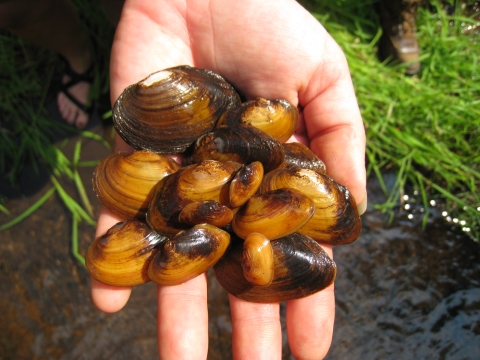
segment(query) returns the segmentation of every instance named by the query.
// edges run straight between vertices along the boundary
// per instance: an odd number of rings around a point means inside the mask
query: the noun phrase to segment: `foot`
[[[57,103],[60,115],[67,123],[79,129],[83,129],[88,123],[90,115],[88,109],[90,105],[89,95],[92,84],[91,79],[89,79],[87,73],[90,69],[80,66],[74,67],[67,62],[66,65],[67,68],[62,78],[62,84],[63,86],[57,97]],[[70,97],[65,94],[70,93]]]

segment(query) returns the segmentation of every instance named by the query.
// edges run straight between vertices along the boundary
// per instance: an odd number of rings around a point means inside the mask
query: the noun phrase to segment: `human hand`
[[[305,143],[326,163],[328,175],[349,189],[359,204],[366,200],[364,155],[365,147],[365,135],[346,60],[338,46],[321,25],[294,0],[247,0],[235,2],[227,0],[148,1],[126,0],[112,49],[111,74],[111,90],[112,102],[116,100],[125,87],[144,78],[154,71],[183,64],[209,69],[223,76],[249,98],[263,97],[268,99],[283,98],[298,106],[301,111],[299,126],[293,140]],[[158,286],[158,329],[160,358],[206,358],[208,345],[207,277],[203,275],[178,286]],[[289,343],[292,354],[298,359],[324,358],[331,343],[335,307],[333,285],[309,297],[287,302],[286,318]],[[247,303],[230,295],[233,354],[235,358],[281,358],[282,338],[278,303],[266,304]],[[108,286],[92,279],[92,298],[97,307],[106,312],[118,311],[127,303],[131,289]],[[120,219],[103,209],[98,221],[97,236],[102,234]],[[132,150],[118,136],[115,150]],[[331,257],[332,247],[323,246]]]

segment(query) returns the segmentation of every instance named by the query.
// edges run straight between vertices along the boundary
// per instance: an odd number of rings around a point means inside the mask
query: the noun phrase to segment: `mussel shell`
[[[118,223],[108,230],[106,234],[97,238],[90,246],[86,255],[86,267],[90,275],[99,281],[106,284],[116,286],[132,286],[141,284],[150,281],[148,274],[148,267],[150,262],[158,251],[160,243],[168,239],[153,231],[143,222],[134,220]]]
[[[284,143],[285,156],[283,166],[286,167],[296,167],[313,170],[321,174],[326,174],[326,167],[322,160],[315,155],[308,147],[300,143],[294,142],[290,143]]]
[[[176,285],[187,281],[205,272],[217,262],[224,254],[230,243],[230,236],[227,232],[208,224],[199,224],[190,229],[180,232],[176,236],[165,242],[160,250],[149,265],[149,275],[152,281],[162,285]]]
[[[156,231],[167,236],[173,236],[179,231],[190,227],[179,222],[179,214],[185,206],[193,202],[201,202],[209,200],[213,200],[223,205],[228,205],[229,201],[229,184],[241,164],[230,162],[221,162],[210,160],[182,168],[177,172],[164,178],[155,186],[147,214],[147,223]]]
[[[231,209],[224,205],[219,204],[216,200],[207,200],[202,202],[193,202],[185,206],[181,211],[179,215],[179,222],[191,225],[195,225],[205,223],[218,227],[222,227],[230,223],[233,217],[233,213]]]
[[[182,164],[187,165],[205,160],[234,161],[243,164],[248,164],[257,161],[261,162],[266,172],[274,169],[281,165],[284,159],[284,148],[280,142],[266,133],[252,126],[241,124],[228,127],[217,128],[201,137],[188,149]]]
[[[243,166],[237,173],[231,182],[229,192],[230,206],[234,208],[240,207],[242,205],[256,193],[262,181],[264,173],[264,169],[262,163],[257,161],[250,164]]]
[[[246,124],[251,125],[267,133],[281,142],[286,142],[292,136],[296,129],[299,117],[297,108],[286,100],[280,99],[270,100],[262,98],[259,98],[242,103],[239,107],[230,109],[221,116],[217,123],[217,127],[224,126],[232,126],[238,124]]]
[[[296,168],[281,168],[273,171],[265,175],[258,192],[261,193],[275,189],[288,188],[296,189],[312,199],[315,204],[315,213],[308,222],[297,230],[297,232],[307,235],[319,242],[332,245],[339,245],[351,243],[357,239],[361,231],[362,227],[355,200],[347,188],[336,182],[328,176],[320,174],[312,170]]]
[[[273,248],[270,241],[266,237],[259,233],[251,233],[245,240],[243,244],[243,252],[241,265],[242,267],[244,276],[246,280],[255,285],[265,286],[270,284],[274,277],[274,261]]]
[[[316,241],[302,234],[295,233],[271,242],[274,255],[274,278],[270,285],[264,286],[254,285],[246,280],[243,274],[242,265],[243,242],[236,239],[232,239],[230,248],[226,253],[216,264],[213,268],[218,281],[229,293],[241,299],[252,302],[265,303],[287,301],[304,297],[315,293],[330,285],[334,281],[336,274],[336,266],[334,262]]]
[[[188,66],[178,66],[153,73],[146,78],[126,88],[115,103],[113,110],[113,119],[115,128],[121,137],[129,144],[137,149],[145,149],[166,154],[181,153],[191,144],[202,135],[213,129],[220,115],[229,109],[240,105],[240,97],[229,83],[219,75],[208,70],[200,69]]]
[[[115,153],[106,157],[96,166],[93,176],[93,187],[101,203],[108,209],[122,219],[127,220],[137,218],[144,219],[152,194],[153,187],[164,177],[177,171],[181,166],[172,159],[162,155],[147,151],[135,151],[132,153]]]
[[[315,204],[310,198],[298,190],[289,188],[282,188],[261,193],[253,196],[236,212],[232,221],[232,229],[240,238],[244,239],[253,232],[257,232],[272,240],[285,236],[294,232],[307,222],[311,218],[315,211]]]

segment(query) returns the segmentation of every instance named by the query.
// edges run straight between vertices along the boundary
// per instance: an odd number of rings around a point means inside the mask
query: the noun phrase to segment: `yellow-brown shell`
[[[158,251],[159,246],[166,238],[154,232],[143,222],[133,220],[131,221],[118,223],[108,230],[106,234],[97,238],[90,246],[87,252],[86,259],[86,266],[90,275],[99,281],[103,283],[115,286],[132,286],[141,284],[150,281],[148,274],[148,267],[150,262]]]
[[[221,116],[217,123],[217,127],[224,126],[230,126],[238,124],[246,124],[251,125],[267,133],[281,142],[286,142],[292,136],[296,129],[299,115],[296,107],[284,99],[269,100],[264,98],[258,98],[243,103],[238,107],[230,109]]]
[[[242,167],[237,173],[230,184],[229,194],[230,206],[234,208],[239,207],[248,201],[257,191],[262,181],[264,173],[263,165],[258,160]]]
[[[113,110],[113,119],[115,128],[121,137],[129,144],[137,149],[145,149],[166,154],[181,153],[191,144],[202,135],[213,129],[219,117],[230,108],[238,106],[240,102],[239,96],[228,82],[219,75],[207,70],[186,66],[178,66],[153,73],[146,78],[126,88],[115,103]]]
[[[232,229],[240,238],[244,239],[253,232],[257,232],[272,240],[285,236],[294,232],[307,222],[311,218],[315,211],[315,206],[312,200],[301,192],[295,189],[287,188],[273,190],[264,192],[253,196],[236,212],[232,221]]]
[[[182,168],[177,172],[164,178],[155,186],[152,198],[147,214],[147,223],[156,231],[167,236],[173,236],[179,231],[188,228],[187,224],[182,224],[179,220],[179,215],[184,207],[193,202],[201,202],[209,200],[213,200],[222,205],[229,205],[229,184],[238,169],[241,165],[231,162],[221,162],[210,160]]]
[[[292,168],[281,168],[273,171],[265,175],[262,183],[259,189],[259,193],[270,191],[275,189],[288,188],[296,189],[312,199],[315,205],[315,212],[309,221],[297,230],[297,232],[307,235],[317,241],[332,245],[339,245],[351,243],[357,239],[361,231],[361,220],[358,213],[355,200],[347,188],[339,184],[329,177],[308,169]]]
[[[273,248],[270,241],[263,235],[259,233],[252,233],[245,238],[243,245],[243,251],[241,264],[244,276],[246,280],[255,285],[264,286],[269,285],[272,281],[274,277],[274,259]]]
[[[162,155],[147,151],[135,151],[132,153],[115,153],[106,157],[96,166],[93,176],[93,187],[99,200],[104,206],[122,219],[127,220],[137,218],[144,219],[151,197],[153,187],[164,177],[177,171],[181,166],[172,159]]]

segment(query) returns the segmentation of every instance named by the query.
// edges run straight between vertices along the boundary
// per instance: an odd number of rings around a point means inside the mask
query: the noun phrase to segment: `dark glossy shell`
[[[304,235],[295,233],[271,242],[274,254],[274,278],[270,285],[264,286],[253,285],[245,279],[242,269],[243,242],[233,238],[228,252],[213,266],[216,277],[220,284],[231,294],[241,299],[252,302],[267,303],[285,301],[301,298],[316,293],[333,283],[336,275],[336,266],[334,262],[317,242]]]
[[[307,222],[311,218],[315,211],[315,204],[310,198],[296,189],[283,188],[278,190],[267,191],[253,196],[236,212],[232,221],[232,229],[240,238],[244,239],[253,232],[257,232],[272,240],[285,236],[294,232]]]
[[[182,168],[177,172],[164,178],[155,186],[147,214],[147,221],[151,228],[160,233],[167,236],[173,236],[179,231],[188,228],[187,224],[182,224],[179,220],[179,215],[184,207],[193,202],[201,202],[209,200],[213,200],[223,205],[228,205],[229,201],[229,184],[240,166],[239,164],[230,162],[221,162],[210,160]]]
[[[217,262],[224,254],[230,243],[230,236],[227,232],[208,224],[199,224],[190,229],[181,232],[171,239],[165,242],[149,266],[149,275],[152,281],[164,285],[176,285],[187,281],[205,272]]]
[[[132,286],[141,284],[150,281],[148,274],[148,267],[150,262],[158,251],[159,245],[168,238],[158,234],[150,229],[145,223],[133,220],[131,221],[118,223],[108,230],[106,234],[97,238],[90,246],[87,252],[86,259],[86,266],[90,275],[99,281],[103,283],[115,286]]]
[[[351,243],[357,239],[361,231],[361,220],[359,216],[355,200],[347,188],[339,184],[329,177],[308,169],[290,168],[284,168],[275,170],[265,175],[262,183],[258,191],[260,193],[276,189],[287,188],[291,188],[296,189],[312,199],[315,204],[315,213],[307,223],[297,230],[297,232],[307,235],[317,241],[332,245],[339,245]]]
[[[281,165],[284,159],[284,148],[280,142],[266,133],[252,126],[243,124],[230,127],[224,127],[216,129],[198,139],[187,152],[187,156],[184,159],[184,165],[187,165],[209,159],[221,161],[234,161],[243,164],[248,164],[257,161],[261,162],[266,172],[274,169]]]
[[[231,209],[224,205],[219,204],[216,200],[207,200],[202,202],[193,202],[185,206],[181,211],[179,215],[179,221],[184,224],[195,225],[205,223],[218,227],[222,227],[230,223],[233,217],[233,213]]]
[[[244,124],[251,125],[267,133],[281,142],[286,142],[292,136],[296,129],[299,117],[297,108],[287,101],[282,99],[269,100],[262,98],[259,98],[242,103],[239,107],[230,109],[220,117],[216,127],[225,126],[232,126],[238,124]]]
[[[326,167],[322,160],[315,155],[308,147],[300,143],[295,142],[291,143],[285,143],[283,144],[285,151],[284,166],[287,167],[300,167],[300,168],[313,170],[321,174],[326,174]]]
[[[114,153],[104,158],[96,167],[93,176],[93,187],[101,203],[108,209],[122,219],[127,220],[136,218],[144,219],[152,194],[153,187],[164,177],[177,171],[181,166],[172,159],[162,155],[147,151],[136,151],[132,153]]]
[[[180,66],[153,73],[146,78],[126,88],[115,103],[113,110],[113,119],[116,130],[125,141],[136,149],[145,149],[166,154],[181,153],[191,144],[202,135],[213,129],[220,115],[230,108],[239,106],[240,102],[239,96],[231,86],[220,76],[210,71],[186,66]]]

